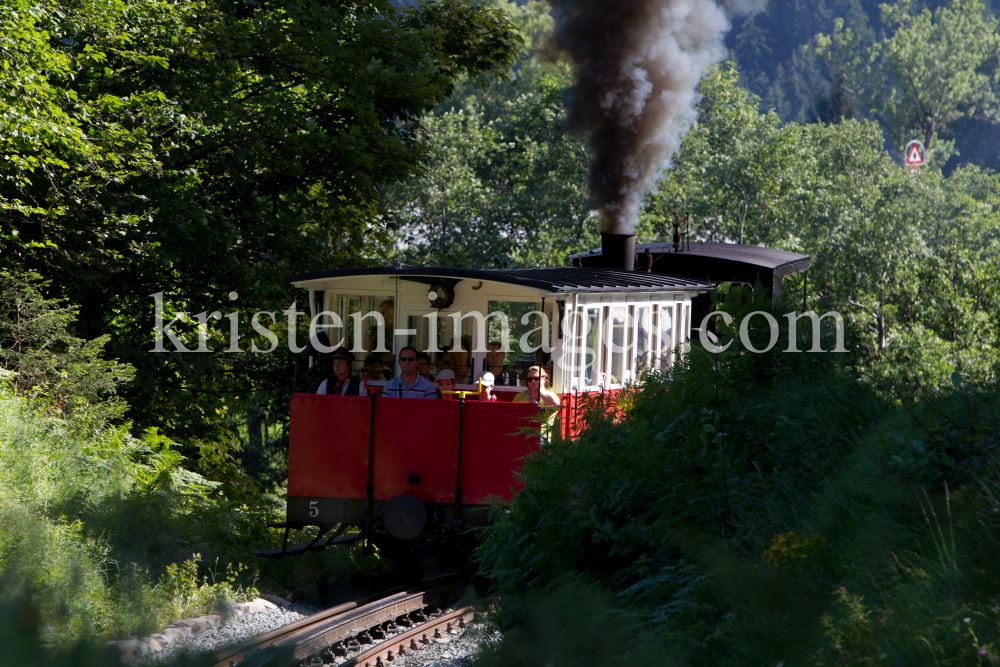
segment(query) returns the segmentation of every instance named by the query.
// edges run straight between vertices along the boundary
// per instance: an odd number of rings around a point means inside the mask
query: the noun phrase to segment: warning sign
[[[905,162],[912,172],[918,171],[925,163],[925,152],[923,144],[920,141],[914,140],[908,143],[904,152]]]

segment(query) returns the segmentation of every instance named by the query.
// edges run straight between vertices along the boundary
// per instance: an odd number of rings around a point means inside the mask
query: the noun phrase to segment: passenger
[[[434,381],[434,377],[430,372],[430,356],[425,352],[420,352],[416,354],[417,360],[417,371],[420,376],[432,382]]]
[[[371,382],[375,381],[382,382],[388,379],[385,375],[383,362],[380,356],[374,354],[370,354],[366,357],[363,369],[365,373],[365,378],[366,382]]]
[[[386,385],[383,395],[389,397],[428,399],[433,399],[437,397],[434,385],[417,373],[416,349],[408,346],[401,349],[398,358],[401,374]]]
[[[394,333],[395,316],[394,313],[394,300],[390,298],[383,301],[378,305],[379,312],[382,316],[385,327],[386,328],[387,340],[391,340],[390,336]]]
[[[442,352],[438,355],[436,364],[435,365],[435,372],[436,376],[445,370],[450,370],[449,354],[450,348],[446,345],[442,348]]]
[[[381,355],[381,359],[383,366],[383,370],[382,372],[385,380],[391,380],[393,377],[393,370],[392,370],[394,358],[392,352]]]
[[[447,394],[443,392],[455,391],[455,379],[454,372],[448,369],[442,371],[437,375],[437,379],[434,381],[437,388],[436,391],[437,398],[445,400],[456,400],[455,394]]]
[[[481,374],[479,380],[481,383],[481,389],[477,399],[481,401],[492,402],[497,401],[498,397],[492,393],[495,378],[493,374],[487,371]]]
[[[497,386],[510,386],[512,378],[510,373],[503,368],[503,363],[505,354],[502,350],[502,345],[500,341],[492,341],[488,343],[487,360],[487,370],[494,375]]]
[[[545,369],[538,366],[532,366],[527,371],[525,381],[528,391],[518,393],[513,402],[530,402],[537,403],[542,409],[557,407],[561,404],[558,395],[547,389],[549,377]]]
[[[346,396],[368,396],[367,389],[360,376],[353,376],[351,371],[355,358],[353,354],[344,347],[340,347],[332,352],[332,368],[333,374],[327,379],[322,382],[316,394],[324,394]]]
[[[448,354],[449,366],[456,376],[456,384],[471,384],[471,370],[469,364],[469,349],[472,345],[471,336],[466,335],[461,337],[460,345],[453,348]]]

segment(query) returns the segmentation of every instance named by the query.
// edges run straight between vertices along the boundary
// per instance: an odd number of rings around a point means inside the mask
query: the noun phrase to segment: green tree
[[[839,124],[781,125],[773,114],[759,114],[756,97],[739,88],[733,67],[722,67],[702,79],[699,117],[644,209],[642,233],[645,239],[670,239],[673,220],[689,216],[693,238],[734,241],[788,249],[812,256],[810,307],[839,310],[853,326],[860,367],[888,386],[911,380],[934,386],[950,384],[949,375],[957,367],[969,378],[987,379],[996,375],[1000,305],[993,298],[1000,252],[996,240],[1000,228],[997,175],[963,167],[947,178],[933,168],[914,178],[885,154],[881,129],[872,121],[847,121]]]
[[[453,0],[397,10],[388,0],[357,3],[201,1],[180,4],[158,0],[85,0],[66,7],[46,0],[18,0],[21,11],[6,17],[11,28],[0,34],[0,49],[25,67],[3,69],[22,93],[1,98],[0,117],[36,131],[8,149],[12,157],[0,165],[4,265],[32,269],[51,279],[52,290],[81,307],[77,334],[89,339],[110,333],[109,352],[138,369],[128,397],[142,426],[162,419],[170,432],[192,438],[221,433],[223,397],[290,384],[288,355],[229,355],[222,349],[208,354],[152,354],[154,293],[165,292],[170,310],[211,313],[232,304],[244,317],[257,310],[284,311],[295,297],[280,281],[289,273],[330,267],[385,252],[387,239],[379,204],[382,188],[419,170],[424,149],[418,118],[450,95],[459,76],[483,79],[508,72],[519,38],[500,13]]]
[[[476,105],[427,117],[425,123],[433,156],[425,173],[390,191],[387,201],[399,223],[397,234],[405,262],[476,266],[565,266],[571,253],[599,244],[597,225],[592,217],[585,176],[590,154],[585,142],[564,132],[563,95],[569,79],[564,75],[545,75],[535,80],[532,89],[504,103],[502,116],[488,120]]]
[[[503,116],[506,102],[531,91],[535,81],[542,76],[559,72],[562,67],[559,56],[555,51],[553,39],[554,21],[550,4],[545,0],[478,0],[476,4],[502,13],[516,29],[522,40],[518,45],[516,59],[507,76],[494,78],[486,82],[485,86],[469,77],[461,77],[456,86],[453,95],[439,105],[434,112],[441,113],[457,108],[469,109],[474,106],[480,109],[486,118],[498,118]]]
[[[3,160],[0,164],[0,241],[3,245],[2,262],[7,266],[18,265],[41,249],[48,256],[61,252],[68,236],[77,231],[68,220],[75,210],[98,208],[101,194],[110,186],[157,167],[151,138],[143,127],[159,115],[170,111],[158,90],[136,91],[134,96],[118,95],[106,85],[84,95],[71,84],[75,79],[102,72],[109,57],[107,50],[79,43],[61,29],[60,21],[67,16],[53,3],[30,0],[10,0],[0,15],[0,85],[5,93],[0,98],[0,134],[3,140]],[[122,68],[160,68],[167,63],[159,53],[132,49],[131,39],[117,31],[113,13],[125,10],[125,3],[112,1],[78,9],[90,18],[94,31],[105,32],[114,48],[113,56]],[[136,223],[137,217],[125,211],[104,210],[101,234],[89,234],[88,242],[101,244],[103,237],[113,237]],[[137,6],[134,12],[139,23],[147,23],[150,13]],[[99,254],[100,244],[89,250]]]
[[[67,416],[80,420],[91,418],[103,421],[120,417],[128,406],[116,394],[120,385],[131,380],[134,371],[129,366],[103,359],[101,355],[109,337],[105,336],[87,341],[73,335],[72,329],[78,310],[55,299],[47,299],[40,293],[46,286],[37,274],[21,276],[0,271],[0,367],[11,387],[18,393],[49,400]]]
[[[919,288],[917,272],[929,253],[923,243],[921,206],[927,183],[911,177],[883,153],[880,130],[873,123],[853,121],[831,126],[811,125],[805,139],[813,149],[812,168],[815,174],[810,187],[796,206],[805,249],[816,258],[815,285],[830,306],[846,310],[863,329],[863,356],[880,360],[894,340],[896,327],[900,324],[900,303],[912,299]]]
[[[704,240],[771,244],[782,243],[789,231],[778,202],[789,197],[794,189],[802,186],[802,158],[808,151],[802,140],[802,127],[796,124],[782,125],[776,113],[761,114],[758,110],[758,98],[737,85],[739,74],[733,65],[728,64],[706,73],[698,87],[703,97],[699,107],[699,121],[692,127],[675,156],[673,169],[666,171],[654,194],[649,197],[642,218],[646,231],[662,239],[672,238],[672,222],[686,216],[695,218],[693,231]]]
[[[886,38],[863,49],[858,49],[858,29],[845,28],[842,20],[837,21],[832,34],[817,36],[817,52],[832,62],[840,62],[837,73],[850,72],[854,80],[847,87],[857,92],[872,115],[885,129],[897,149],[901,150],[910,139],[919,139],[924,143],[933,164],[941,167],[954,152],[954,139],[948,137],[957,122],[967,117],[1000,122],[1000,100],[998,96],[1000,45],[997,20],[979,0],[956,0],[931,12],[928,8],[914,14],[911,0],[880,5],[882,21],[888,32]]]
[[[591,248],[599,242],[597,226],[592,218],[585,176],[590,159],[587,143],[564,132],[564,98],[571,79],[566,63],[550,54],[552,22],[547,3],[535,1],[523,4],[498,0],[490,6],[500,7],[525,37],[511,81],[498,80],[479,90],[464,82],[450,100],[424,119],[430,156],[426,172],[388,190],[387,202],[397,220],[396,241],[405,262],[474,266],[564,266],[570,253]]]

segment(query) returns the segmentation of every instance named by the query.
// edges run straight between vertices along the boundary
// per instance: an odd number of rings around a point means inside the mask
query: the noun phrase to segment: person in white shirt
[[[368,396],[367,388],[360,377],[352,375],[351,371],[354,360],[354,355],[344,347],[340,347],[332,353],[332,363],[333,375],[321,383],[316,393],[321,394],[348,396]]]

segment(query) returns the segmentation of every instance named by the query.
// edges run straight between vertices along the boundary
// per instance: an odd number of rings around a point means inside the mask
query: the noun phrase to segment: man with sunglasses
[[[418,374],[417,369],[417,353],[415,348],[407,346],[400,350],[398,358],[401,374],[393,379],[386,385],[383,395],[389,397],[427,399],[436,399],[436,390],[432,383]]]

